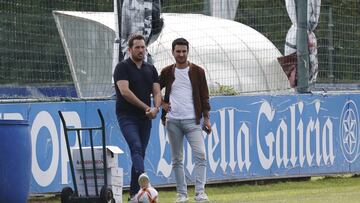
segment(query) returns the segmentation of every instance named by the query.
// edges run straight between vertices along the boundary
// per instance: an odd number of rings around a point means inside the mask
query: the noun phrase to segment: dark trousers
[[[144,159],[146,150],[149,140],[150,136],[151,124],[151,120],[145,118],[141,118],[134,116],[121,115],[117,117],[120,128],[123,135],[128,145],[130,150],[132,163],[131,174],[130,191],[130,195],[134,195],[138,192],[140,188],[138,182],[138,178],[144,171]]]

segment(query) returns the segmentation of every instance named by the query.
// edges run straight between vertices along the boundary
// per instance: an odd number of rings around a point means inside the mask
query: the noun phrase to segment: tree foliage
[[[62,44],[52,14],[52,10],[93,11],[113,12],[113,0],[0,0],[0,84],[15,84],[24,85],[43,83],[63,83],[72,82],[71,76]],[[329,46],[331,39],[334,45],[333,58],[333,72],[335,76],[335,82],[356,81],[360,80],[360,41],[360,0],[323,0],[319,25],[315,33],[318,39],[319,73],[320,81],[327,81],[330,70]],[[241,23],[248,25],[261,33],[273,42],[278,49],[283,53],[286,34],[291,25],[285,6],[285,0],[240,0],[235,20]],[[208,13],[208,1],[200,0],[164,0],[162,6],[162,12],[189,13]],[[330,29],[329,24],[329,16],[330,8],[332,9],[333,25],[333,39],[329,38]]]

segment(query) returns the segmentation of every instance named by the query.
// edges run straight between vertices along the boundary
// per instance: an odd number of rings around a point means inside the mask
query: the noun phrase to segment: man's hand
[[[146,115],[149,119],[153,119],[156,118],[157,113],[159,112],[158,108],[154,107],[146,109]]]
[[[171,107],[170,103],[162,102],[162,109],[166,110],[164,111],[167,112],[171,111]]]
[[[203,125],[203,130],[208,134],[210,134],[212,132],[210,120],[209,118],[204,118]]]

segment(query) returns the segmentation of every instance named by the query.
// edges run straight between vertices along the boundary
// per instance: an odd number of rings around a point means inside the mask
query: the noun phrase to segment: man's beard
[[[144,57],[143,53],[141,56],[137,55],[135,55],[134,54],[133,59],[138,62],[143,61]]]
[[[180,58],[182,59],[178,59],[175,61],[179,64],[183,64],[187,62],[187,59],[185,58]]]

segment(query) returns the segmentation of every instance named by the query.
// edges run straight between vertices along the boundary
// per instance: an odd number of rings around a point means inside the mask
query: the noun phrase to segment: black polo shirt
[[[117,64],[113,75],[114,79],[116,93],[117,97],[116,106],[116,115],[129,115],[138,116],[142,117],[145,116],[145,110],[141,109],[126,101],[124,97],[121,94],[116,82],[120,80],[127,80],[129,83],[129,89],[134,93],[136,97],[149,106],[151,106],[151,100],[150,95],[152,92],[153,83],[159,83],[158,74],[156,68],[151,64],[143,61],[141,68],[137,68],[136,64],[129,58]]]

